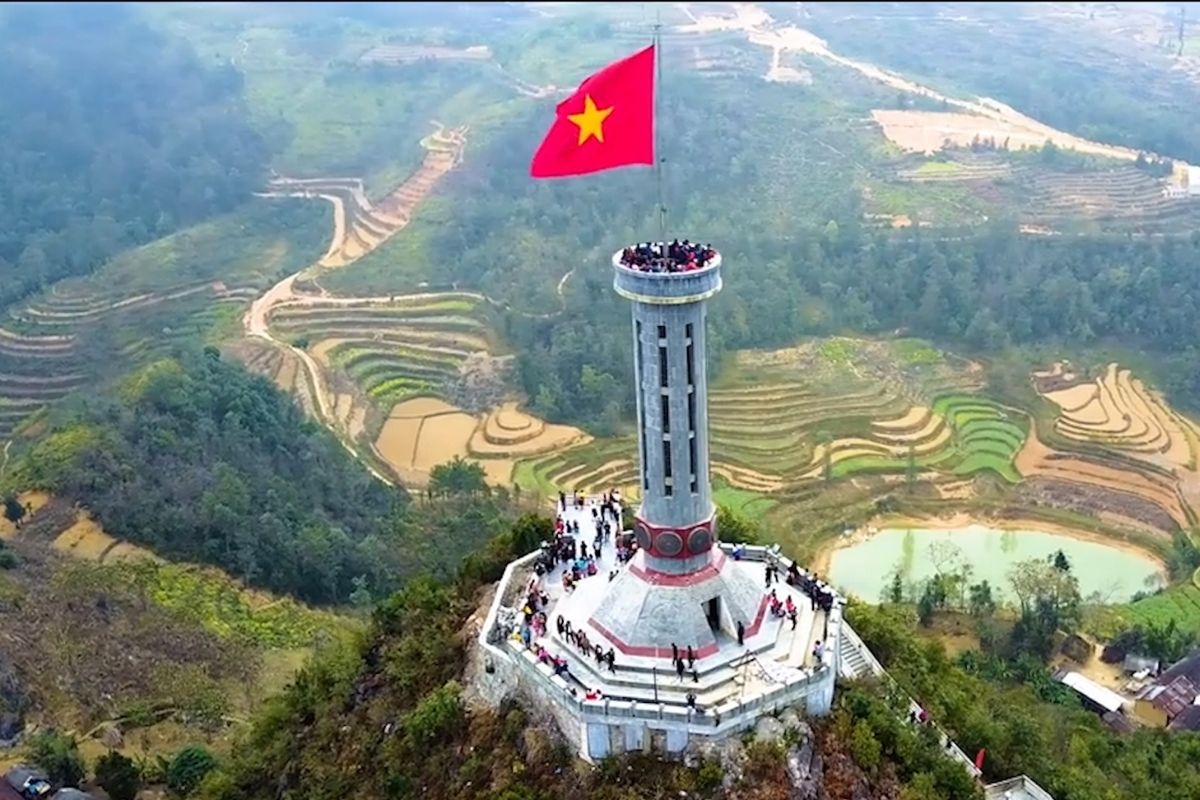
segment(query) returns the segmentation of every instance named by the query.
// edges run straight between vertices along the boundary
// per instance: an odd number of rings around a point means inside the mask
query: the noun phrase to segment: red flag
[[[575,93],[557,106],[555,120],[532,159],[530,173],[533,178],[562,177],[587,174],[617,167],[637,164],[650,165],[654,164],[654,79],[655,45],[607,66],[584,80]]]

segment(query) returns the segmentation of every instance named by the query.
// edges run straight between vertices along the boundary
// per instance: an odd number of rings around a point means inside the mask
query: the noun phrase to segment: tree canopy
[[[0,495],[9,487],[40,487],[89,507],[110,534],[148,546],[165,557],[216,564],[249,583],[319,603],[348,601],[366,605],[417,574],[452,575],[463,559],[483,547],[515,516],[514,500],[507,492],[478,487],[475,465],[463,464],[464,492],[412,503],[406,490],[385,486],[354,460],[328,431],[306,419],[293,400],[266,380],[224,360],[212,349],[150,364],[127,379],[113,398],[78,399],[53,413],[50,432],[8,470]],[[441,472],[457,473],[451,464]]]
[[[1059,800],[1121,800],[1128,798],[1154,800],[1196,796],[1200,793],[1200,776],[1193,766],[1200,757],[1200,734],[1147,729],[1121,736],[1106,729],[1095,714],[1083,709],[1075,695],[1051,679],[1043,664],[1029,657],[1003,665],[975,650],[967,650],[953,662],[938,643],[922,641],[913,635],[913,622],[901,609],[854,604],[848,609],[851,623],[903,689],[912,695],[969,755],[985,748],[984,778],[996,780],[1026,773]]]
[[[6,144],[0,152],[0,303],[8,302],[59,278],[87,272],[121,249],[156,238],[239,203],[263,182],[267,145],[242,116],[241,75],[230,65],[213,70],[203,65],[185,43],[165,37],[140,20],[133,6],[101,4],[74,6],[66,14],[61,7],[14,3],[0,11],[0,138]]]

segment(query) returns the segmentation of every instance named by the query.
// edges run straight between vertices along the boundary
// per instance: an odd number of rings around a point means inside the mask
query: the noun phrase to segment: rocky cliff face
[[[27,694],[11,662],[0,653],[0,748],[10,747],[16,744],[24,727],[24,715],[28,702]]]

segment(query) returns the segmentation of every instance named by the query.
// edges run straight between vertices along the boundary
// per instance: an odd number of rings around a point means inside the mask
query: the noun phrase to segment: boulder
[[[729,738],[716,743],[716,755],[723,774],[722,786],[726,793],[731,792],[741,780],[744,774],[745,750],[741,741],[736,738]]]
[[[815,752],[814,740],[811,734],[804,738],[800,744],[789,749],[786,755],[786,766],[792,788],[791,800],[816,800],[824,794],[823,777],[819,754]]]
[[[25,690],[14,666],[0,653],[0,710],[16,712],[20,712],[24,710],[28,700]]]
[[[24,726],[22,717],[18,714],[14,712],[0,712],[0,746],[6,746],[6,743],[12,743],[17,739],[22,731]]]
[[[123,744],[123,736],[121,731],[115,723],[109,722],[101,724],[98,736],[99,741],[106,747],[111,750],[119,749]]]
[[[781,741],[785,729],[783,724],[776,718],[769,716],[764,716],[758,720],[755,726],[755,735],[758,740],[771,743],[776,743]]]
[[[779,716],[779,720],[783,725],[785,729],[799,729],[801,725],[801,721],[800,716],[796,709],[790,707],[785,709]]]

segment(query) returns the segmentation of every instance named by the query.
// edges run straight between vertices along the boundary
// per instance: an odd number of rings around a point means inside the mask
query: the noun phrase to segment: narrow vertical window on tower
[[[673,494],[671,441],[664,439],[662,444],[663,448],[664,474],[664,494],[669,497]]]
[[[665,438],[669,437],[671,431],[670,422],[670,399],[669,395],[660,395],[662,431]]]
[[[686,349],[686,360],[687,380],[689,387],[695,384],[694,373],[694,358],[693,333],[693,327],[691,323],[686,324],[686,336],[687,340]]]
[[[642,324],[639,319],[635,324],[635,387],[638,394],[637,410],[638,414],[639,436],[641,452],[641,465],[643,473],[643,491],[648,490],[649,482],[647,471],[647,460],[644,397],[642,389],[644,379],[643,370],[643,357]]]
[[[698,491],[698,470],[697,447],[696,439],[692,436],[689,440],[690,476],[690,492],[695,495]]]
[[[693,387],[689,386],[688,399],[688,425],[690,468],[691,477],[690,482],[690,490],[694,495],[698,490],[698,463],[696,433],[696,395]]]
[[[658,349],[659,355],[659,368],[660,386],[667,389],[669,385],[668,376],[668,360],[667,347],[660,345]]]

